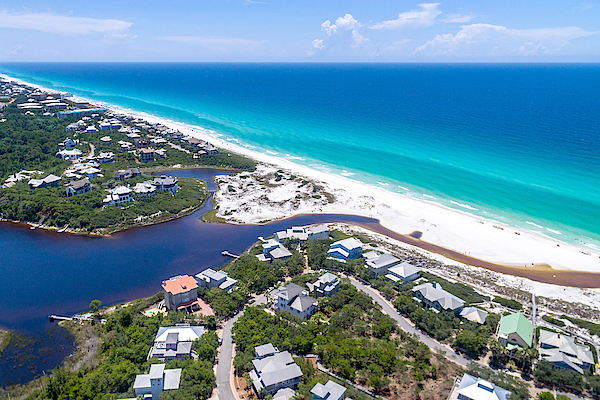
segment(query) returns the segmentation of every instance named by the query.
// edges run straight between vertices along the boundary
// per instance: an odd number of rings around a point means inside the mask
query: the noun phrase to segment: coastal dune
[[[416,199],[344,177],[315,170],[272,155],[252,150],[216,137],[212,132],[201,129],[193,129],[185,125],[163,120],[147,115],[142,116],[147,119],[162,123],[197,138],[210,141],[221,148],[250,157],[260,162],[290,171],[321,183],[328,192],[335,195],[335,201],[326,205],[318,204],[314,206],[306,205],[295,210],[293,214],[318,213],[352,214],[378,219],[382,226],[397,234],[408,235],[414,232],[421,232],[420,240],[414,239],[420,248],[427,244],[438,246],[437,252],[447,249],[463,262],[476,266],[475,260],[481,261],[481,266],[501,272],[531,277],[548,283],[566,280],[571,270],[582,273],[574,286],[589,287],[600,287],[600,253],[587,248],[565,243],[534,232],[514,228],[498,222],[488,220],[429,201]],[[267,208],[259,205],[249,210],[239,210],[236,204],[220,203],[221,211],[225,209],[236,210],[235,219],[244,223],[256,223],[291,216],[288,209]],[[242,193],[238,195],[239,202],[247,194]],[[587,278],[588,273],[595,273]]]

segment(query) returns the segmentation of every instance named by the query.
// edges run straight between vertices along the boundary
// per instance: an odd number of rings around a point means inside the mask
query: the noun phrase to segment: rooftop
[[[198,287],[196,279],[188,275],[183,275],[179,276],[176,276],[162,282],[162,286],[164,290],[173,294],[173,295],[187,292],[194,289]]]

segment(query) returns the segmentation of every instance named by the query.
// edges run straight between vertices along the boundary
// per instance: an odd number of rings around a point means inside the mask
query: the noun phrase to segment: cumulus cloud
[[[330,20],[325,21],[321,26],[321,29],[326,32],[328,36],[330,36],[338,32],[338,28],[341,31],[355,30],[356,29],[362,27],[362,26],[351,14],[347,13],[342,17],[338,17],[333,25]]]
[[[380,22],[370,27],[371,29],[382,30],[388,30],[399,29],[409,27],[419,28],[420,27],[429,27],[435,23],[435,18],[442,13],[438,7],[441,3],[423,3],[419,5],[420,9],[400,13],[397,19]]]
[[[416,48],[414,53],[418,53],[428,51],[440,54],[457,54],[458,50],[476,49],[479,53],[486,48],[491,48],[489,52],[494,54],[509,53],[524,53],[530,51],[552,53],[569,44],[570,40],[595,34],[597,32],[590,32],[578,27],[545,28],[539,29],[512,29],[502,26],[481,23],[462,26],[459,32],[455,34],[439,34],[423,45]]]
[[[260,41],[247,39],[235,38],[230,38],[219,36],[202,37],[200,36],[167,36],[163,37],[160,37],[160,39],[169,41],[192,44],[213,50],[221,51],[225,51],[231,48],[248,47],[256,47],[268,42],[267,40]]]
[[[322,39],[314,39],[312,43],[312,47],[316,49],[321,50],[325,48],[324,44]]]
[[[56,34],[67,35],[82,35],[112,32],[125,30],[131,27],[132,23],[113,19],[101,19],[66,16],[49,13],[38,13],[16,14],[9,13],[5,11],[0,11],[0,27],[5,28],[10,28],[34,30]]]
[[[361,35],[360,34],[357,30],[353,30],[351,36],[351,38],[352,42],[351,47],[359,47],[364,45],[370,41],[366,38]]]

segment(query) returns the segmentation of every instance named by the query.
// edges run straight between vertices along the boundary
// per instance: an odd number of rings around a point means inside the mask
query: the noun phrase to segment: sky
[[[512,0],[492,1],[458,0],[422,3],[413,1],[363,0],[358,1],[312,0],[175,0],[165,1],[143,0],[62,1],[4,0],[0,6],[0,62],[54,62],[59,61],[102,62],[600,62],[600,0]]]

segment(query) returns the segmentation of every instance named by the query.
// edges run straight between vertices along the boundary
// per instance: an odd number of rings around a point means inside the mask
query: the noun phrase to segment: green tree
[[[554,395],[550,392],[546,392],[537,393],[539,394],[536,396],[538,400],[555,400],[555,399]]]
[[[89,309],[93,312],[97,312],[101,305],[102,304],[100,300],[96,299],[90,302]]]

